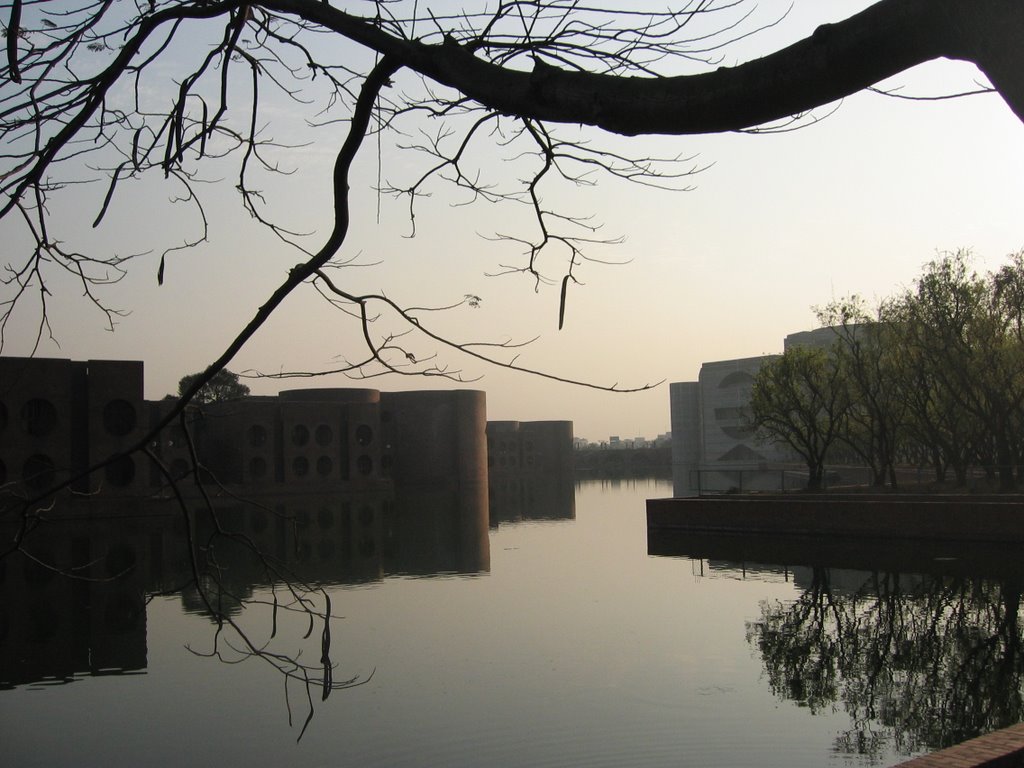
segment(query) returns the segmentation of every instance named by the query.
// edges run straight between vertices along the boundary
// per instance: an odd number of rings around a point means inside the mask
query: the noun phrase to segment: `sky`
[[[970,248],[979,272],[998,267],[1008,254],[1024,248],[1024,126],[995,94],[925,103],[864,92],[820,113],[825,119],[794,132],[665,138],[590,137],[614,148],[645,155],[692,156],[708,168],[693,178],[690,192],[664,192],[602,177],[596,187],[545,188],[546,202],[601,223],[600,236],[624,238],[600,255],[621,265],[588,264],[578,273],[585,285],[570,287],[564,330],[558,331],[558,286],[536,287],[526,276],[488,277],[518,253],[491,236],[529,230],[522,211],[484,204],[462,207],[465,196],[439,184],[419,205],[412,239],[406,203],[374,192],[377,181],[407,181],[424,160],[391,145],[365,146],[352,182],[353,225],[343,253],[370,265],[338,272],[346,287],[378,291],[413,305],[447,305],[470,293],[482,297],[481,306],[429,316],[438,328],[463,341],[536,340],[519,351],[518,363],[560,376],[621,388],[665,382],[640,394],[612,393],[511,373],[445,352],[442,360],[474,381],[459,386],[440,379],[383,378],[361,383],[335,378],[246,380],[257,395],[304,386],[368,386],[389,390],[464,386],[487,391],[488,418],[505,420],[572,419],[576,435],[599,441],[611,435],[652,437],[669,429],[668,382],[695,380],[702,362],[781,352],[784,335],[816,326],[813,307],[856,292],[871,303],[909,287],[924,265],[941,251]],[[142,359],[146,366],[146,396],[155,399],[176,390],[179,377],[201,369],[219,354],[299,258],[267,235],[240,209],[229,171],[211,170],[207,201],[209,243],[168,257],[164,286],[155,282],[160,249],[137,257],[124,281],[102,293],[106,302],[125,311],[112,332],[71,281],[54,282],[50,317],[57,342],[45,341],[37,355],[78,359]],[[53,205],[61,236],[101,252],[134,253],[181,242],[196,231],[196,216],[184,206],[166,206],[175,189],[150,180],[118,199],[101,228],[89,229],[103,192],[94,187],[71,189]],[[235,371],[277,372],[330,369],[342,355],[356,355],[356,328],[304,285],[228,366]],[[327,230],[327,174],[342,129],[325,129],[311,145],[279,153],[295,174],[270,180],[264,191],[274,214],[318,234]],[[822,23],[844,18],[868,2],[798,0],[782,22],[726,51],[723,64],[739,63],[802,38]],[[983,78],[973,65],[940,60],[886,82],[908,94],[932,95],[970,89]],[[293,107],[270,99],[260,115],[276,140],[302,135]],[[3,355],[29,353],[38,316],[19,314],[8,335]],[[522,177],[522,167],[483,148],[482,165],[499,180]],[[0,223],[0,240],[9,252],[19,243],[9,224]],[[760,3],[760,12],[780,14],[789,4]]]

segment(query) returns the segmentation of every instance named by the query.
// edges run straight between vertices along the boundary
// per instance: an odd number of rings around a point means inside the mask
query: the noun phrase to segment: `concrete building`
[[[758,439],[750,423],[749,406],[754,379],[762,364],[778,355],[761,356],[703,363],[697,382],[679,382],[670,384],[671,430],[674,495],[685,496],[706,492],[779,489],[786,480],[781,469],[801,461],[788,446]],[[830,328],[819,329],[791,334],[784,339],[784,349],[799,346],[831,347],[836,333]]]
[[[504,523],[543,519],[571,519],[575,517],[574,454],[573,424],[569,421],[540,421],[536,422],[495,421],[487,423],[488,472],[488,490],[491,527]]]
[[[252,492],[301,492],[323,490],[373,491],[398,486],[425,485],[476,490],[482,496],[471,503],[486,503],[488,472],[536,474],[551,471],[572,471],[572,422],[500,422],[496,430],[505,435],[488,450],[485,393],[473,390],[385,392],[370,389],[318,388],[287,390],[274,397],[250,397],[189,408],[184,421],[165,428],[149,446],[159,464],[126,453],[174,407],[173,401],[143,401],[143,363],[135,361],[86,361],[0,357],[0,484],[15,495],[30,495],[75,477],[74,491],[147,497],[179,479],[193,472],[193,451],[199,458],[204,478]],[[86,477],[87,468],[121,451],[127,454]]]
[[[127,449],[139,440],[149,425],[143,398],[143,364],[135,361],[96,361],[74,362],[66,360],[0,357],[0,485],[15,479],[29,492],[43,490],[55,483],[83,475],[84,470],[99,459]],[[108,495],[136,493],[148,484],[148,476],[139,467],[138,460],[131,456],[124,456],[92,475],[79,477],[72,489],[84,493],[102,491]]]

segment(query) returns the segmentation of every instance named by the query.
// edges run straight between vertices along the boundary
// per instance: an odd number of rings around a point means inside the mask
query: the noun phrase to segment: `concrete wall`
[[[489,421],[486,426],[489,477],[512,476],[549,473],[572,473],[575,463],[575,454],[573,448],[573,423],[569,421],[553,421],[528,422],[508,421]]]
[[[441,483],[459,486],[486,483],[486,408],[485,393],[473,390],[423,391],[382,393],[380,418],[388,471],[397,484]]]
[[[86,468],[132,446],[142,435],[148,423],[147,412],[142,397],[142,363],[130,361],[99,361],[77,362],[61,359],[0,357],[0,482],[15,480],[24,491],[38,491],[82,473]],[[137,466],[137,459],[125,457],[75,483],[75,489],[82,492],[94,492],[102,489],[106,494],[131,494],[148,485],[148,474]]]

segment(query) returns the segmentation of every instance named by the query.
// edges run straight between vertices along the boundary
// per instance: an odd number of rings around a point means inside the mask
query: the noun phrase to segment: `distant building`
[[[220,483],[276,492],[325,489],[370,490],[399,485],[437,484],[460,487],[480,485],[485,493],[489,467],[498,472],[572,471],[572,422],[496,422],[503,437],[488,451],[485,393],[472,390],[385,392],[369,389],[322,388],[289,390],[272,397],[250,397],[189,408],[186,412],[187,433],[178,423],[165,428],[148,447],[159,463],[129,452],[173,407],[174,401],[144,401],[142,361],[74,361],[62,359],[0,357],[0,484],[10,493],[34,493],[76,477],[74,491],[126,496],[151,495],[169,482],[193,471],[192,451],[196,453],[205,472]],[[88,467],[123,451],[123,456],[101,470],[85,476]]]
[[[760,366],[778,355],[763,356],[703,363],[696,382],[670,383],[671,433],[674,491],[677,496],[692,495],[702,491],[752,490],[778,488],[782,483],[781,465],[787,465],[799,460],[788,446],[758,439],[751,425],[749,407],[753,382]],[[791,334],[784,339],[784,349],[799,346],[830,347],[835,339],[835,331],[829,327]]]

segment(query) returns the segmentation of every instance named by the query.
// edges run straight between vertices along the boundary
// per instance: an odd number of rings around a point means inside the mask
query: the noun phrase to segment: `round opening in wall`
[[[107,482],[112,486],[119,488],[123,488],[131,484],[135,476],[135,464],[133,460],[130,456],[122,456],[106,465],[104,472]]]
[[[250,427],[248,431],[249,446],[258,448],[263,446],[267,443],[268,434],[266,428],[258,423]]]
[[[358,445],[364,447],[369,445],[373,439],[373,430],[369,425],[361,424],[356,429],[355,434],[355,438]]]
[[[110,400],[104,407],[102,417],[104,427],[108,434],[119,437],[127,435],[135,429],[137,418],[136,408],[128,401],[121,399]]]
[[[360,455],[356,461],[356,467],[361,475],[368,476],[373,472],[373,461],[368,455]]]
[[[23,429],[27,434],[38,437],[46,436],[55,428],[57,419],[56,410],[52,403],[47,400],[39,398],[33,398],[25,403],[21,411],[21,420]]]

